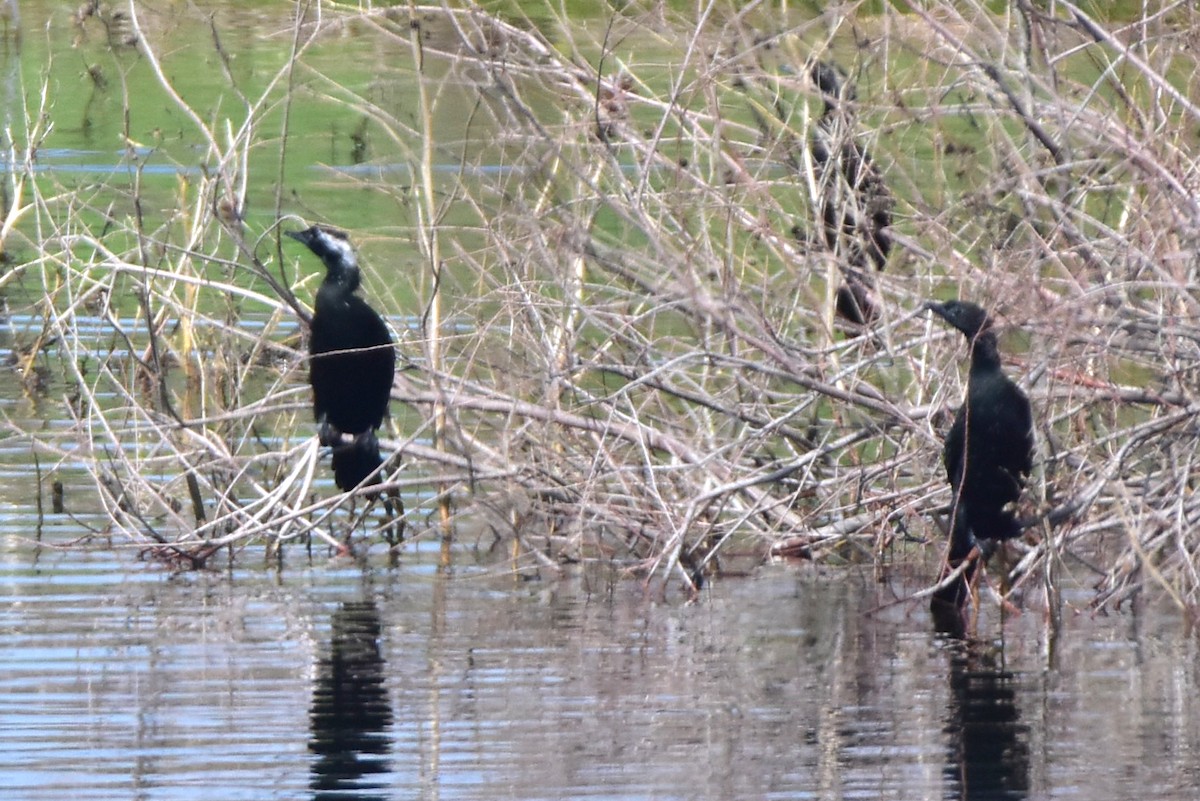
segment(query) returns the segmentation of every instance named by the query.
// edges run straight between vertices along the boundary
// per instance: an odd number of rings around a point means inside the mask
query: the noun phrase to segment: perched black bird
[[[306,245],[324,264],[328,272],[317,293],[311,328],[310,353],[310,381],[313,391],[313,406],[321,444],[332,447],[332,465],[336,485],[345,492],[358,486],[383,464],[376,433],[387,413],[395,369],[395,355],[389,331],[382,317],[354,292],[361,282],[356,258],[344,231],[316,225],[302,231],[286,232],[288,236]],[[353,435],[353,443],[343,443],[342,434]]]
[[[855,138],[856,122],[851,104],[857,96],[854,88],[836,66],[819,60],[812,67],[811,78],[823,96],[824,106],[811,140],[811,151],[820,191],[819,209],[827,247],[832,253],[845,259],[843,270],[845,282],[837,292],[837,312],[845,318],[860,324],[870,321],[878,314],[872,299],[872,282],[867,271],[870,266],[883,271],[892,247],[890,230],[894,201],[871,155]]]
[[[966,397],[944,442],[943,461],[953,491],[951,539],[947,565],[954,569],[979,545],[984,559],[996,543],[1019,536],[1021,528],[1010,505],[1017,500],[1031,469],[1034,440],[1031,407],[1026,395],[1003,373],[995,335],[986,311],[974,303],[953,300],[943,303],[929,302],[926,307],[966,336],[971,345],[970,368]],[[974,571],[970,566],[961,581],[938,592],[933,601],[961,605],[966,601],[966,586]]]

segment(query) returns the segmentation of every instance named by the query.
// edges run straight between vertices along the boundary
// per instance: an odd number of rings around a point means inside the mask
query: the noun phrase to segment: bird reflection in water
[[[952,790],[950,797],[966,800],[1001,799],[1008,801],[1026,798],[1029,790],[1029,759],[1028,726],[1021,723],[1017,697],[1019,683],[1015,674],[1002,666],[1003,650],[962,639],[958,627],[948,632],[935,617],[935,627],[950,638],[945,641],[946,652],[949,657],[948,669],[950,692],[944,732],[948,735],[947,761],[944,774]],[[949,621],[952,625],[961,625],[961,617],[955,616],[956,623]]]
[[[315,756],[310,783],[314,799],[356,799],[360,801],[382,800],[385,796],[374,791],[383,783],[370,778],[390,772],[388,756],[392,747],[388,734],[393,718],[384,680],[384,661],[380,648],[381,625],[377,608],[373,602],[349,602],[343,604],[332,616],[332,638],[329,655],[320,660],[310,711],[310,750]]]

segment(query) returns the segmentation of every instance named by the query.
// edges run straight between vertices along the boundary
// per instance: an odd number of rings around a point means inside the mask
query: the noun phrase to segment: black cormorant
[[[324,264],[328,272],[317,293],[311,325],[310,352],[310,381],[313,391],[313,407],[321,444],[332,447],[332,465],[336,485],[344,492],[356,488],[375,473],[372,483],[377,483],[382,460],[376,433],[387,414],[395,370],[395,356],[391,335],[382,317],[355,293],[361,281],[357,260],[345,232],[316,224],[305,230],[284,233],[307,246]],[[342,434],[353,436],[353,443],[343,443]]]
[[[834,254],[846,260],[842,268],[845,282],[838,290],[836,305],[839,314],[850,321],[863,324],[878,315],[872,296],[873,283],[867,271],[870,266],[883,271],[891,250],[892,197],[869,153],[855,138],[855,121],[852,106],[856,94],[854,88],[836,66],[819,60],[812,67],[812,80],[822,94],[824,106],[811,140],[811,151],[819,185],[819,210],[827,247]]]
[[[925,306],[967,337],[971,347],[967,394],[944,441],[943,461],[953,492],[951,512],[951,540],[947,564],[953,570],[979,545],[983,558],[998,542],[1019,536],[1021,528],[1012,508],[1021,493],[1032,466],[1034,439],[1031,406],[1025,394],[1002,371],[995,333],[985,310],[974,303],[953,300],[942,303],[930,302]],[[935,603],[940,601],[961,606],[966,600],[966,587],[975,568],[971,565],[961,580],[935,594]]]

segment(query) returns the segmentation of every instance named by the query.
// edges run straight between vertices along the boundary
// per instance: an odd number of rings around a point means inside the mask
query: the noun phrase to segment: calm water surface
[[[1108,618],[1070,617],[1054,642],[1036,613],[1009,622],[985,621],[984,639],[967,645],[937,637],[920,605],[865,615],[897,590],[857,575],[819,576],[804,568],[768,565],[752,578],[718,582],[694,605],[654,603],[631,580],[597,592],[579,575],[556,581],[519,581],[493,568],[437,569],[436,547],[414,544],[395,569],[288,553],[283,568],[174,576],[120,554],[38,553],[10,544],[1,564],[3,649],[0,653],[0,785],[12,799],[407,799],[1128,798],[1193,799],[1200,796],[1197,642],[1170,616],[1136,611]]]
[[[1200,724],[1197,640],[1170,612],[1140,609],[1104,618],[1069,614],[1055,637],[1035,610],[1004,625],[989,618],[969,645],[935,635],[922,604],[879,607],[920,588],[921,582],[880,584],[859,573],[817,575],[806,567],[768,565],[750,578],[717,582],[693,605],[649,601],[635,581],[519,580],[460,551],[454,570],[439,569],[435,544],[410,544],[397,568],[312,557],[293,545],[280,568],[256,567],[254,551],[243,552],[233,572],[171,574],[129,552],[36,551],[32,537],[61,546],[106,523],[78,500],[94,482],[67,459],[31,464],[29,440],[8,432],[0,447],[0,801],[171,799],[943,799],[1200,799]],[[77,33],[67,20],[77,3],[25,3],[26,44],[4,52],[11,66],[23,59],[34,90],[53,49],[58,116],[43,168],[79,181],[119,168],[109,131],[122,122],[119,92],[104,94],[83,77],[89,62],[148,81],[132,51],[110,54],[95,33],[75,49]],[[8,425],[45,436],[67,426],[62,387],[30,394],[5,370],[0,376],[0,409]],[[229,40],[252,84],[285,51],[290,38],[267,35],[240,17]],[[202,98],[214,73],[179,43],[209,37],[147,11],[165,50],[177,54],[177,74],[202,82],[183,94]],[[38,471],[63,479],[71,515],[37,515]],[[357,165],[333,145],[293,160],[301,187],[317,161],[351,172]],[[169,125],[170,105],[156,101],[133,117],[137,136]],[[0,363],[8,360],[27,320],[14,312],[0,329]],[[163,169],[170,188],[196,161],[177,154]],[[342,209],[344,187],[325,196],[307,188],[322,208]],[[350,64],[375,60],[346,56],[342,39],[333,54]],[[327,128],[309,105],[313,131]],[[264,31],[288,30],[273,17]],[[270,194],[269,172],[256,191]]]

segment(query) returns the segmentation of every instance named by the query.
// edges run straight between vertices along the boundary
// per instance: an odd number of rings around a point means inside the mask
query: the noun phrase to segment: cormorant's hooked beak
[[[946,303],[930,300],[923,303],[923,309],[934,314],[944,322],[956,329],[962,331],[961,327],[950,310],[948,308]]]

